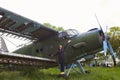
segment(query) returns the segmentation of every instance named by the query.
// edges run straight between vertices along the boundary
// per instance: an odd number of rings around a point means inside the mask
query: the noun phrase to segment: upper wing
[[[51,36],[53,36],[59,33],[57,32],[59,31],[54,30],[44,26],[44,25],[41,24],[32,20],[26,18],[21,16],[9,11],[2,8],[0,8],[0,32],[7,33],[15,35],[22,37],[24,37],[30,39],[39,39],[39,40],[47,38]]]

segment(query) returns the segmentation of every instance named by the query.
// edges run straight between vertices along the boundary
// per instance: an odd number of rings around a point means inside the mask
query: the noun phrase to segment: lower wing
[[[56,60],[52,59],[45,58],[39,57],[30,56],[26,55],[19,54],[4,52],[0,52],[0,64],[6,64],[11,65],[9,64],[14,65],[20,65],[24,66],[22,65],[27,66],[36,66],[42,68],[46,68],[55,67],[57,65]]]

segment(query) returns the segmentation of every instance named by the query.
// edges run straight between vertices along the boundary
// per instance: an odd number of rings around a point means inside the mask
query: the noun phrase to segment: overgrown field
[[[0,80],[66,80],[63,77],[59,77],[58,74],[59,74],[59,70],[57,68],[43,69],[41,70],[29,68],[30,69],[26,69],[23,71],[1,71],[0,74]],[[90,73],[83,75],[85,74],[80,74],[76,72],[72,71],[69,76],[68,80],[120,80],[120,67],[111,68],[101,67],[87,67],[84,69],[90,71]]]

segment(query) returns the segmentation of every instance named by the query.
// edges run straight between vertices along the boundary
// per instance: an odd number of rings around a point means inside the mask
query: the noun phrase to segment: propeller
[[[96,15],[95,16],[99,25],[102,36],[103,42],[103,46],[104,54],[106,57],[107,49],[110,51],[114,64],[115,67],[116,65],[116,56],[111,45],[109,41],[110,40],[110,36],[106,34],[105,36],[105,32],[104,34],[103,30],[98,19]]]

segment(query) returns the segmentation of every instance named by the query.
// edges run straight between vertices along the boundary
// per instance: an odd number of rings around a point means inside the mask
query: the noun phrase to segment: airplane
[[[59,32],[53,29],[47,27],[37,22],[24,17],[2,8],[0,8],[0,32],[4,33],[2,34],[6,33],[14,35],[28,39],[32,41],[32,43],[23,47],[19,49],[14,51],[13,53],[20,54],[35,56],[42,58],[51,59],[49,60],[53,59],[56,60],[56,57],[50,57],[50,55],[55,54],[57,51],[59,43],[60,44],[65,45],[69,39],[70,40],[72,41],[70,42],[65,50],[64,55],[65,53],[65,64],[71,64],[77,62],[79,67],[80,68],[82,73],[85,73],[84,69],[83,69],[81,64],[76,60],[79,60],[87,56],[96,54],[97,52],[103,50],[103,48],[106,56],[107,48],[110,50],[112,58],[113,58],[114,64],[116,67],[116,61],[115,59],[116,57],[112,48],[109,42],[109,38],[105,35],[100,24],[99,25],[100,29],[96,28],[91,29],[88,31],[84,33],[80,33],[76,30],[74,29],[70,29]],[[49,65],[50,61],[47,64],[46,62],[46,66],[52,65],[52,63],[50,64]],[[45,60],[40,59],[43,61],[41,63],[45,61]],[[41,66],[42,67],[44,64],[41,65]],[[57,65],[57,60],[56,63]],[[69,72],[68,73],[69,75]]]

